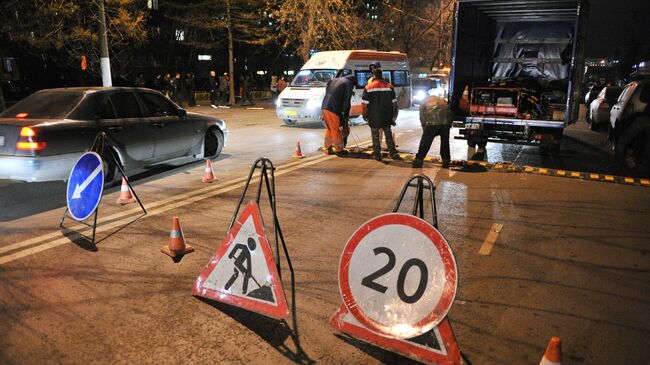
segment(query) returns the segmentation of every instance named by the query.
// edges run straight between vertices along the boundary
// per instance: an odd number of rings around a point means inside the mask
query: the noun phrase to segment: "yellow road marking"
[[[613,181],[615,180],[614,176],[609,175],[605,175],[604,177],[606,181]]]
[[[650,185],[650,180],[646,179],[640,179],[640,183],[643,185]]]
[[[539,173],[543,174],[547,174],[548,173],[548,169],[544,168],[540,168],[539,171]]]
[[[580,173],[578,172],[571,172],[571,176],[574,177],[580,177]]]
[[[231,181],[229,186],[219,188],[212,186],[175,196],[173,199],[167,199],[147,206],[149,212],[145,217],[154,216],[176,208],[180,207],[243,187],[248,176]],[[39,245],[4,256],[0,257],[0,265],[70,242],[70,238],[64,236],[60,231],[54,232],[3,247],[1,253],[32,245],[39,242],[47,241]],[[130,222],[134,215],[141,212],[140,207],[108,216],[99,221],[96,233],[101,233],[124,225]],[[336,157],[337,156],[316,156],[282,166],[278,166],[275,176],[280,176]],[[66,228],[80,233],[89,232],[91,228],[78,224]],[[59,237],[52,241],[48,240]]]
[[[499,234],[503,227],[503,224],[498,223],[494,223],[492,226],[478,252],[479,255],[490,255],[490,254]]]
[[[528,172],[532,172],[534,169],[531,167],[526,167],[525,166],[524,171]]]
[[[628,177],[624,178],[624,181],[627,183],[632,184],[634,183],[634,179],[632,178],[626,178]]]
[[[556,174],[560,176],[564,176],[566,175],[566,171],[562,170],[558,170],[557,169]]]
[[[589,175],[591,179],[598,179],[601,177],[597,174],[591,174]]]

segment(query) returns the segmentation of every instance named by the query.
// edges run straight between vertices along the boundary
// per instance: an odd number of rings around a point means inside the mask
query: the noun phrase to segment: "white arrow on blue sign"
[[[78,160],[71,171],[67,187],[67,194],[66,194],[68,210],[70,214],[75,220],[80,221],[84,220],[94,213],[102,197],[104,181],[103,166],[101,157],[96,152],[86,152]]]

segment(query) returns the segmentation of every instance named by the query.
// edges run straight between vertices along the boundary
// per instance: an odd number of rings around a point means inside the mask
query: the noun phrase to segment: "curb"
[[[650,187],[650,179],[628,177],[613,175],[557,169],[526,166],[521,166],[508,162],[489,163],[485,161],[466,160],[452,160],[449,165],[458,167],[471,166],[478,166],[485,167],[488,171],[493,171],[511,173],[521,173],[579,179],[591,181],[598,181],[608,183],[612,183]],[[372,156],[372,150],[365,148],[348,148],[349,154],[355,154]],[[435,157],[428,156],[423,161],[442,165],[442,159]],[[399,153],[400,157],[408,162],[414,160],[414,154],[408,153]]]

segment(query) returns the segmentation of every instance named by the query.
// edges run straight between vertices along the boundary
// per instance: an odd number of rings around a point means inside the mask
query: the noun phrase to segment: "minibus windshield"
[[[325,87],[328,81],[334,78],[337,74],[337,70],[333,69],[317,69],[315,70],[303,69],[295,76],[290,86],[305,87]]]

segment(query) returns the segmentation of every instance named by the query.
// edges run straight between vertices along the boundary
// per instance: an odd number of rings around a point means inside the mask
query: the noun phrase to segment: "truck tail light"
[[[16,143],[16,149],[19,150],[35,151],[42,150],[46,148],[47,144],[46,142],[40,142],[34,140],[37,134],[35,130],[30,127],[22,127],[20,132],[21,140]]]

